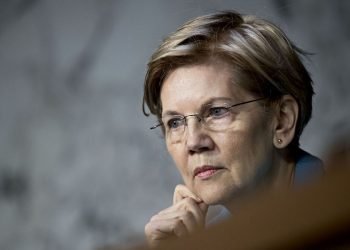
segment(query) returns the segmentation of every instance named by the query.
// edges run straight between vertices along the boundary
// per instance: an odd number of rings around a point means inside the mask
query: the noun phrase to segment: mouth
[[[219,171],[223,169],[223,167],[214,166],[206,165],[204,166],[203,166],[195,168],[194,173],[194,177],[195,177],[199,178],[203,180],[208,179],[214,175]]]

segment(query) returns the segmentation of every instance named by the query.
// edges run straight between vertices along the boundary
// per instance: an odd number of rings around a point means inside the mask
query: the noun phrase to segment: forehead
[[[163,113],[169,110],[175,111],[183,113],[194,111],[190,109],[197,109],[204,103],[213,98],[228,98],[234,100],[242,99],[247,93],[235,83],[232,69],[230,65],[222,61],[215,61],[202,64],[191,65],[180,67],[171,72],[164,81],[161,92],[161,100],[163,109]]]

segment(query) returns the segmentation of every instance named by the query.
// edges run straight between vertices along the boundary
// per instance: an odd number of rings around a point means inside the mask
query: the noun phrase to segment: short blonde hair
[[[175,32],[166,38],[150,59],[144,85],[143,110],[145,116],[149,115],[145,109],[145,103],[152,114],[156,115],[160,121],[162,110],[160,95],[163,81],[170,72],[177,68],[187,65],[204,63],[213,58],[219,58],[232,65],[232,71],[236,83],[254,95],[267,97],[270,101],[275,101],[284,95],[289,94],[295,98],[299,107],[299,115],[296,128],[296,136],[291,144],[298,145],[301,133],[311,117],[312,109],[312,97],[314,93],[312,85],[312,79],[301,61],[300,56],[308,55],[292,43],[280,28],[268,21],[249,15],[242,15],[233,11],[225,11],[217,13],[198,17],[186,23]]]

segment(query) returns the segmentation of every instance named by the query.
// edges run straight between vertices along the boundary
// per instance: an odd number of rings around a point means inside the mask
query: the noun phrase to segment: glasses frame
[[[226,108],[229,109],[230,109],[234,107],[250,103],[255,102],[262,100],[267,99],[267,97],[263,97],[259,98],[251,100],[238,103],[236,103]],[[194,113],[196,114],[190,114],[185,116],[183,115],[178,115],[180,118],[185,120],[185,126],[187,126],[187,117],[191,117],[195,116],[200,123],[204,118],[198,113]],[[164,123],[162,122],[160,122],[150,127],[150,130],[153,130],[164,125]]]

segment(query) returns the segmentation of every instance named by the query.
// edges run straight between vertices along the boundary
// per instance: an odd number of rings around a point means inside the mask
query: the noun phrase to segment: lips
[[[197,167],[194,171],[194,177],[198,177],[202,179],[206,179],[210,177],[218,171],[218,170],[223,169],[223,167],[211,166],[200,166],[202,167]]]

